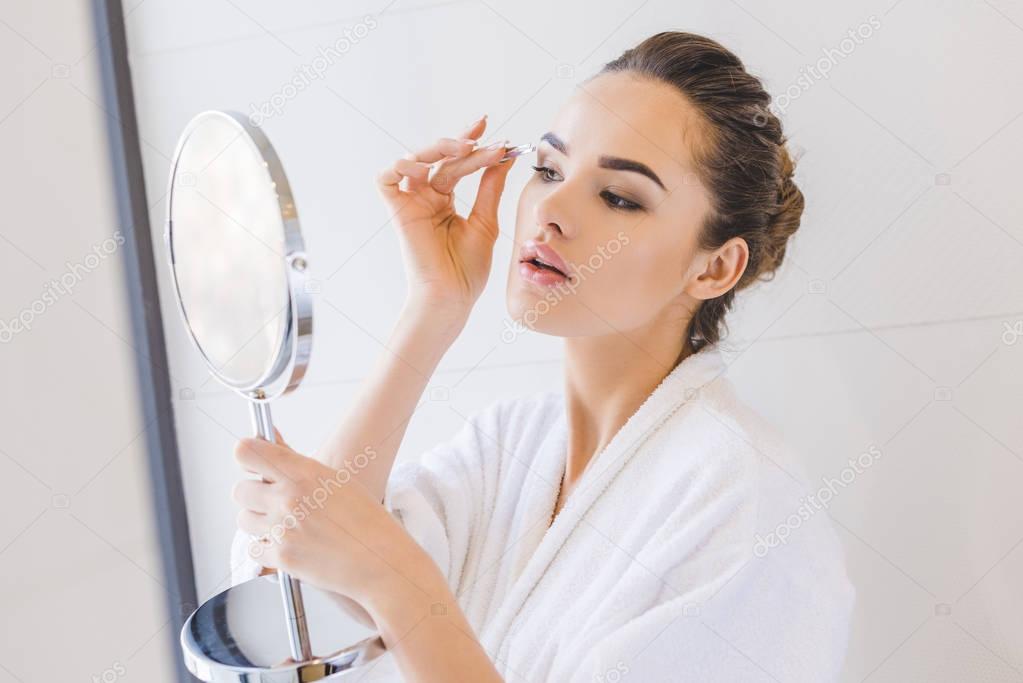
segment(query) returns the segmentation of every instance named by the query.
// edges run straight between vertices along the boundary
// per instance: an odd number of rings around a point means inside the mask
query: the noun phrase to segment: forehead
[[[580,85],[558,112],[552,130],[567,143],[570,157],[618,156],[645,163],[655,170],[670,187],[668,177],[680,183],[684,178],[688,182],[696,170],[693,152],[706,143],[705,124],[699,113],[684,95],[671,85],[650,78],[628,73],[610,73],[600,75]]]

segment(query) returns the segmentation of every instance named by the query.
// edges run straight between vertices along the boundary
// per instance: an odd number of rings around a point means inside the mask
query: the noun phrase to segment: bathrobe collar
[[[531,503],[526,507],[533,515],[520,526],[527,529],[521,537],[524,549],[536,546],[531,553],[515,553],[523,567],[504,603],[481,636],[487,646],[502,642],[511,624],[571,533],[645,441],[673,414],[688,401],[696,398],[700,388],[721,376],[727,367],[717,346],[709,346],[686,358],[667,375],[609,442],[588,464],[562,509],[548,528],[558,492],[558,485],[565,470],[567,458],[568,429],[562,394],[555,403],[560,412],[531,467],[536,475],[524,493]]]

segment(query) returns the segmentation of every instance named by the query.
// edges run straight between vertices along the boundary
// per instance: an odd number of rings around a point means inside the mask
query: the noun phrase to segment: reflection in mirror
[[[268,372],[279,354],[289,316],[289,307],[284,238],[285,230],[272,180],[264,161],[250,138],[224,117],[206,117],[193,130],[181,148],[171,198],[171,245],[179,295],[192,335],[211,365],[227,383],[237,386],[253,385]]]

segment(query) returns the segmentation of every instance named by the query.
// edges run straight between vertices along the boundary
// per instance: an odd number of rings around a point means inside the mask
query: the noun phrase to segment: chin
[[[552,295],[547,297],[527,286],[517,283],[509,287],[506,299],[506,309],[508,316],[505,320],[502,332],[502,339],[507,342],[513,341],[519,334],[529,332],[562,338],[587,335],[590,331],[586,320],[579,319],[588,317],[574,309],[573,302],[561,300]]]
[[[511,281],[506,294],[506,309],[508,316],[502,336],[510,334],[519,334],[528,331],[565,337],[558,329],[561,316],[558,315],[558,305],[564,305],[553,296],[548,297],[521,282]]]

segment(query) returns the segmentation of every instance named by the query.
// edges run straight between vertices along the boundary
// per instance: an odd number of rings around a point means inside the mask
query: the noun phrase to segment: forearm
[[[391,469],[408,424],[420,398],[441,359],[464,325],[464,317],[457,315],[436,315],[421,306],[409,304],[405,306],[387,343],[385,352],[360,388],[352,407],[334,433],[319,449],[317,458],[334,468],[344,468],[378,500],[382,501]],[[361,467],[354,464],[359,453],[367,453],[370,457],[357,459]]]
[[[388,649],[395,658],[404,679],[410,683],[445,683],[464,680],[476,683],[499,683],[504,681],[476,636],[439,570],[430,562],[431,569],[414,573],[406,580],[386,591],[385,596],[374,601],[368,609]]]

